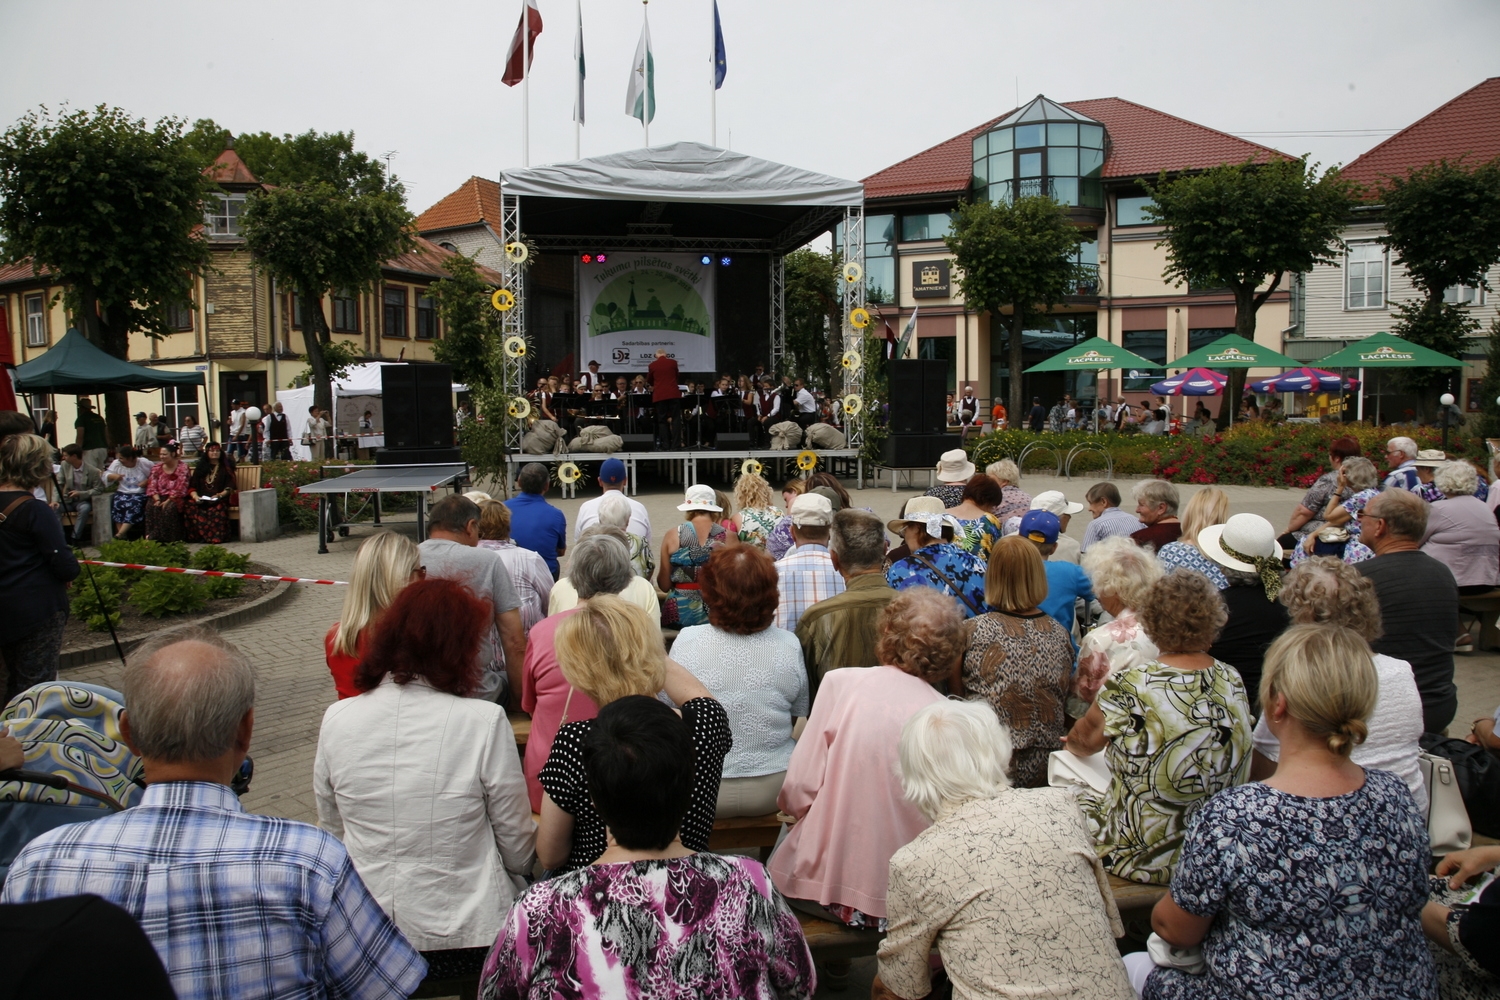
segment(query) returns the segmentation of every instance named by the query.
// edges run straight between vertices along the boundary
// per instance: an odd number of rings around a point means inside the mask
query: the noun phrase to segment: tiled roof
[[[472,176],[457,189],[417,216],[416,225],[418,231],[424,233],[488,223],[497,228],[500,224],[501,210],[500,186],[497,181]]]
[[[0,265],[0,285],[27,283],[35,281],[39,278],[50,278],[53,272],[48,268],[43,268],[39,277],[33,267],[33,258],[27,257],[13,263]]]
[[[416,249],[386,260],[381,268],[403,272],[426,275],[438,278],[450,277],[442,265],[443,261],[456,255],[454,251],[448,250],[418,235]],[[481,277],[493,286],[499,286],[503,280],[502,274],[479,264],[477,269]]]
[[[221,152],[214,162],[203,172],[217,183],[232,185],[255,185],[260,183],[231,145]]]
[[[1465,156],[1465,163],[1474,166],[1500,156],[1500,77],[1491,77],[1448,102],[1350,162],[1343,170],[1344,176],[1370,188],[1377,188],[1385,176],[1402,176],[1412,169],[1444,158],[1453,161]]]
[[[1103,169],[1104,177],[1119,178],[1154,175],[1163,170],[1174,172],[1282,155],[1279,151],[1123,99],[1107,98],[1062,103],[1068,108],[1104,124],[1112,144]],[[1013,113],[1009,111],[864,179],[866,197],[872,199],[967,191],[972,176],[972,140]]]

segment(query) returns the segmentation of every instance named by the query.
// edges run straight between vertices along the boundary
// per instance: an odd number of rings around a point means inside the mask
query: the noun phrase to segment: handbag
[[[1423,751],[1419,755],[1419,765],[1428,797],[1428,825],[1430,848],[1432,855],[1442,855],[1469,848],[1472,843],[1472,827],[1452,762],[1446,758]]]
[[[1500,836],[1500,760],[1486,748],[1460,739],[1452,739],[1442,735],[1428,733],[1421,738],[1420,743],[1425,756],[1429,754],[1450,762],[1473,831],[1491,837]]]

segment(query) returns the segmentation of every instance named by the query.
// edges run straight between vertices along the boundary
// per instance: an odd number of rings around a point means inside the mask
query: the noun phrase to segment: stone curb
[[[268,593],[245,605],[204,618],[195,620],[194,624],[209,625],[221,630],[232,628],[264,616],[290,599],[295,583],[280,582]],[[60,654],[59,663],[60,670],[116,659],[114,644],[106,636],[103,642],[94,646],[74,650]],[[137,636],[119,641],[126,654],[148,636]],[[282,575],[280,570],[253,563],[249,571],[270,575]]]

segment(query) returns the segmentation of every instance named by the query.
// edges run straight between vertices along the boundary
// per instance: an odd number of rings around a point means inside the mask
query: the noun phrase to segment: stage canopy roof
[[[522,197],[521,230],[542,249],[573,250],[592,248],[706,250],[733,249],[786,254],[841,220],[845,209],[863,204],[862,184],[694,142],[686,141],[563,163],[503,171],[501,178],[502,193]]]

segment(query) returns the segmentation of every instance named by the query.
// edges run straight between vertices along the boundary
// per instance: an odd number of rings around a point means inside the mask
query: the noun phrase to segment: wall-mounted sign
[[[950,262],[945,259],[926,261],[917,261],[912,263],[911,289],[913,298],[947,298],[950,294]]]

